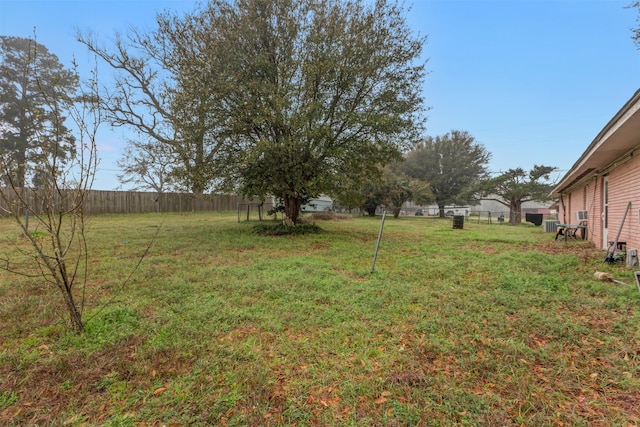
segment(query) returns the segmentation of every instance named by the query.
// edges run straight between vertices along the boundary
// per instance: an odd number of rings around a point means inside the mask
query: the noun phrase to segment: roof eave
[[[578,183],[609,168],[616,160],[636,147],[640,144],[640,90],[637,90],[634,94],[598,134],[580,157],[563,177],[550,194],[553,197],[557,197]]]

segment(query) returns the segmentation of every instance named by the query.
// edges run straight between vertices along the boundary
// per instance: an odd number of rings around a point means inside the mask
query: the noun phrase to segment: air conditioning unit
[[[579,222],[588,220],[588,211],[586,210],[582,210],[584,211],[577,211],[576,214],[576,220]]]
[[[556,233],[557,231],[557,227],[559,223],[557,220],[545,220],[544,222],[543,220],[544,226],[544,232],[549,233]]]

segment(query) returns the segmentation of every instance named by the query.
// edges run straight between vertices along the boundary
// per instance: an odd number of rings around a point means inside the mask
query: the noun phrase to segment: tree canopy
[[[151,101],[151,111],[161,110],[164,123],[169,123],[174,135],[162,136],[182,161],[185,177],[190,173],[185,166],[197,165],[204,181],[235,190],[250,197],[276,197],[284,200],[286,216],[295,224],[302,201],[308,198],[339,191],[341,183],[349,181],[362,182],[382,166],[400,157],[402,151],[418,139],[424,122],[421,92],[424,75],[424,61],[420,59],[425,38],[412,34],[406,22],[403,9],[393,1],[381,0],[372,3],[362,0],[276,0],[213,0],[194,12],[180,17],[166,13],[158,17],[158,29],[151,36],[130,38],[144,55],[137,63],[121,43],[112,55],[85,37],[83,42],[113,66],[125,69],[129,79],[119,86],[118,103],[112,109],[112,121],[136,125],[137,117],[127,100],[125,88],[144,87],[152,94],[157,90],[166,96],[151,96],[138,89],[141,98],[162,100],[161,109]],[[166,73],[155,73],[143,67],[153,59]],[[153,86],[147,82],[169,75],[171,84]],[[152,121],[144,131],[152,129]]]
[[[381,199],[383,204],[392,211],[394,218],[398,217],[405,202],[413,201],[419,204],[429,203],[432,199],[432,195],[428,183],[417,179],[411,178],[399,171],[399,164],[395,164],[383,170],[383,180],[380,188],[381,192]]]
[[[512,224],[519,224],[521,220],[522,203],[529,201],[544,201],[549,200],[549,195],[553,188],[553,184],[544,181],[549,181],[550,173],[557,169],[554,167],[539,165],[534,165],[534,167],[528,172],[521,168],[510,169],[504,173],[496,177],[486,181],[484,184],[484,190],[486,194],[495,195],[496,197],[492,199],[497,201],[510,209],[510,217],[509,222]]]
[[[428,183],[407,176],[399,170],[401,163],[397,162],[385,167],[380,171],[380,175],[372,176],[362,184],[354,185],[344,185],[341,192],[337,194],[336,205],[345,208],[359,208],[370,216],[374,216],[378,207],[382,205],[393,213],[394,217],[398,217],[405,202],[412,201],[421,204],[432,202],[432,195]]]
[[[50,53],[46,47],[29,38],[0,36],[0,156],[7,158],[4,180],[11,179],[14,186],[21,187],[28,185],[42,185],[51,176],[51,171],[41,168],[44,160],[54,154],[56,158],[56,165],[61,166],[68,158],[74,150],[75,138],[64,124],[69,109],[74,102],[79,83],[77,74],[65,68],[54,54]]]
[[[427,137],[406,155],[406,159],[401,168],[407,175],[429,183],[435,202],[438,204],[441,218],[445,216],[445,206],[455,204],[466,204],[476,200],[473,188],[481,180],[487,177],[487,164],[491,157],[490,153],[466,131],[453,130],[445,135],[433,137]]]
[[[632,33],[633,33],[632,38],[632,39],[636,45],[637,48],[640,49],[640,26],[631,29]],[[634,1],[629,5],[627,7],[636,9],[638,14],[636,20],[638,22],[640,22],[640,1]]]

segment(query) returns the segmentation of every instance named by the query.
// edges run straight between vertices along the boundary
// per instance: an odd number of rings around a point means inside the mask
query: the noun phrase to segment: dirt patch
[[[619,393],[611,396],[607,398],[607,402],[613,406],[621,408],[624,413],[632,419],[628,421],[636,423],[640,422],[640,392],[629,392],[627,393]]]
[[[42,363],[30,369],[20,369],[1,366],[0,377],[4,378],[0,384],[0,391],[14,391],[19,395],[18,400],[0,413],[0,424],[11,422],[18,424],[27,423],[31,425],[49,424],[61,410],[76,406],[78,414],[86,413],[88,408],[93,412],[97,408],[89,408],[92,402],[100,402],[99,394],[107,394],[103,384],[106,378],[117,378],[121,380],[139,382],[136,375],[129,370],[133,363],[125,363],[134,357],[137,347],[143,343],[144,339],[137,337],[133,337],[105,350],[88,355],[75,354],[67,356],[57,357],[51,353],[49,359],[45,353]]]
[[[557,255],[570,254],[574,255],[582,261],[585,262],[591,260],[600,258],[604,259],[604,255],[603,251],[598,249],[592,244],[584,242],[566,242],[552,241],[536,244],[535,249],[546,254]]]
[[[422,372],[412,371],[405,371],[401,372],[394,372],[389,374],[388,378],[391,382],[403,385],[413,386],[415,387],[428,385],[427,380]]]

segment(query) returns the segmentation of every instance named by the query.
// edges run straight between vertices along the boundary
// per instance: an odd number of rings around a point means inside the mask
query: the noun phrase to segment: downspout
[[[597,218],[595,210],[595,206],[596,200],[598,193],[598,186],[599,178],[596,173],[593,177],[594,188],[593,193],[592,202],[590,207],[588,207],[589,215],[594,217],[592,222],[587,221],[587,226],[591,225],[592,228],[589,235],[591,236],[594,243],[597,241],[594,234],[592,234],[596,226],[596,218]],[[602,224],[600,224],[600,230],[602,234]],[[599,238],[602,240],[602,237]]]

